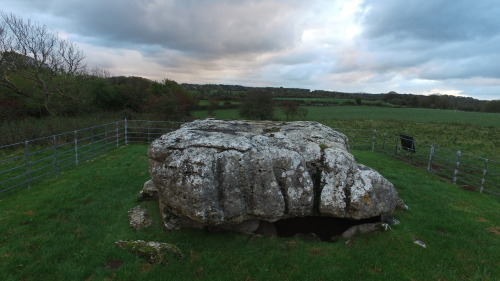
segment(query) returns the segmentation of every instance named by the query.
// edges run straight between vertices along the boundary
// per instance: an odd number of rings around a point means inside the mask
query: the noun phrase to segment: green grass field
[[[500,203],[496,197],[463,190],[417,168],[383,154],[355,150],[355,156],[358,161],[376,169],[393,183],[410,210],[394,214],[402,223],[388,232],[368,234],[357,237],[346,246],[344,239],[335,243],[307,242],[290,238],[261,238],[249,241],[249,236],[225,232],[211,233],[195,230],[164,232],[161,227],[156,202],[139,203],[148,208],[155,222],[152,227],[134,232],[128,226],[127,211],[138,204],[135,198],[142,185],[149,177],[145,146],[133,145],[111,152],[54,178],[46,180],[29,189],[18,190],[0,195],[0,280],[228,280],[498,280],[500,255]],[[153,266],[141,259],[113,246],[113,241],[138,239],[174,243],[186,254],[185,259],[163,266]],[[414,244],[412,239],[422,239],[427,245],[426,249]],[[117,263],[122,265],[115,269],[108,265]]]
[[[500,128],[500,114],[496,113],[467,112],[461,111],[418,108],[389,108],[377,107],[355,106],[342,106],[338,107],[306,107],[309,111],[308,119],[320,121],[333,119],[344,120],[370,119],[373,120],[392,120],[416,122],[449,123],[457,123],[475,125],[490,127]]]
[[[381,134],[397,135],[402,134],[414,136],[418,145],[427,149],[432,144],[454,150],[460,149],[468,153],[492,159],[500,160],[500,113],[461,112],[463,111],[410,108],[390,108],[359,106],[329,106],[317,107],[307,107],[308,114],[305,120],[318,121],[333,128],[371,130],[376,129]],[[237,109],[229,110],[216,110],[213,117],[227,120],[240,118]],[[197,118],[207,118],[207,111],[195,111],[193,115]],[[277,119],[284,120],[284,116],[278,114]]]
[[[198,105],[203,106],[207,106],[209,105],[209,101],[207,100],[199,100]],[[229,103],[233,105],[242,103],[238,101],[229,101]],[[220,106],[224,105],[225,102],[223,101],[218,101],[218,105]]]
[[[307,104],[314,104],[312,105],[318,104],[316,105],[323,104],[334,104],[351,103],[355,103],[354,99],[333,98],[304,98],[296,97],[298,98],[289,97],[291,98],[285,97],[287,98],[274,98],[274,100],[279,102],[282,101],[295,101]],[[366,100],[362,102],[369,103],[374,103],[371,101],[366,101]]]
[[[469,112],[450,110],[445,110],[418,108],[392,108],[361,106],[307,106],[308,114],[306,119],[313,121],[336,120],[392,120],[410,122],[452,123],[475,125],[491,128],[500,128],[500,113]],[[229,110],[217,110],[214,116],[220,119],[239,119],[238,110],[233,109]],[[194,111],[194,118],[205,118],[207,115],[207,111]],[[282,115],[278,113],[277,119],[284,119]]]
[[[278,101],[295,101],[302,102],[308,104],[322,104],[322,103],[326,105],[329,104],[345,104],[349,103],[351,104],[355,104],[355,99],[339,98],[312,98],[308,97],[302,98],[298,97],[294,98],[290,97],[283,97],[281,98],[276,98],[273,100]],[[388,107],[395,107],[394,105],[389,103],[373,100],[363,100],[361,101],[363,105],[374,105]]]

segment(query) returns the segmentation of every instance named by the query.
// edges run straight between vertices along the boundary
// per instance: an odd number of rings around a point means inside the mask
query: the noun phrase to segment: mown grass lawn
[[[162,230],[155,202],[138,203],[135,196],[149,177],[145,146],[130,145],[107,154],[52,179],[39,183],[31,189],[18,190],[0,195],[0,280],[451,280],[497,280],[500,275],[500,203],[496,197],[463,190],[415,167],[382,154],[360,151],[354,153],[358,161],[376,169],[394,184],[411,210],[394,214],[402,223],[387,232],[362,235],[350,241],[341,240],[334,243],[308,242],[290,238],[262,238],[249,240],[249,236],[226,232],[211,233],[195,230],[168,232]],[[137,239],[174,243],[186,254],[185,259],[161,266],[152,265],[114,246],[113,241]],[[148,208],[155,222],[152,227],[135,232],[128,228],[127,210],[139,204]],[[426,242],[426,248],[413,244],[414,238]]]

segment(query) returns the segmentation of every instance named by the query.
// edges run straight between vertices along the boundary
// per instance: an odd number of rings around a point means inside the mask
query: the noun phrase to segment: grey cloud
[[[480,99],[491,100],[496,99],[500,99],[500,78],[466,78],[468,79],[463,79],[447,80],[448,83],[454,87],[462,90],[462,94]]]
[[[500,43],[500,7],[495,0],[368,0],[344,22],[343,14],[352,2],[320,0],[308,1],[296,0],[124,0],[3,0],[2,6],[9,7],[24,17],[40,16],[44,23],[68,35],[71,39],[92,47],[98,64],[120,71],[120,75],[143,73],[151,77],[151,72],[184,82],[219,83],[271,86],[299,87],[317,89],[375,92],[395,90],[399,92],[423,92],[433,89],[453,90],[484,97],[500,96],[500,56],[498,50]],[[349,37],[353,22],[358,25],[360,33]],[[491,83],[483,86],[485,79]]]
[[[426,79],[441,80],[462,78],[460,79],[475,77],[496,78],[500,77],[500,66],[498,63],[500,60],[500,55],[494,55],[486,58],[480,57],[474,57],[451,61],[443,61],[437,60],[424,65],[420,77]]]
[[[500,6],[497,1],[488,0],[480,1],[450,0],[421,1],[417,0],[399,1],[395,0],[383,1],[365,1],[364,6],[364,12],[362,16],[363,30],[360,39],[365,45],[369,46],[371,58],[369,65],[374,71],[396,71],[407,68],[417,68],[419,78],[435,80],[458,79],[473,77],[500,77],[500,71],[498,51],[500,43]]]
[[[110,0],[106,1],[90,0],[83,2],[74,0],[70,1],[65,0],[52,6],[55,12],[60,16],[66,16],[83,36],[104,38],[108,44],[118,47],[128,43],[137,48],[141,45],[156,45],[168,49],[180,50],[196,56],[222,56],[246,54],[280,50],[296,43],[300,35],[296,23],[293,19],[300,11],[301,4],[297,1],[216,1],[172,0],[168,1],[152,0]]]
[[[365,14],[363,20],[366,35],[372,38],[388,36],[395,40],[404,40],[410,38],[415,38],[428,41],[457,41],[488,37],[498,33],[500,26],[498,19],[500,12],[500,5],[494,0],[471,1],[467,0],[434,0],[430,1],[412,0],[401,1],[397,0],[365,1]]]

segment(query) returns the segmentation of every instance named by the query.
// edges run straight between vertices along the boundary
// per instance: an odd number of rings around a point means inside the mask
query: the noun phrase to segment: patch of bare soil
[[[476,188],[472,187],[468,185],[462,185],[461,188],[468,191],[476,191]]]
[[[124,261],[116,260],[109,260],[106,264],[106,268],[111,270],[116,269],[117,269],[122,266],[123,262]]]

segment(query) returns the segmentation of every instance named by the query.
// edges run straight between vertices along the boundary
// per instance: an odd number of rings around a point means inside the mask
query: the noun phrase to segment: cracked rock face
[[[285,218],[311,216],[326,216],[355,219],[369,218],[390,212],[403,204],[392,184],[372,169],[357,163],[348,151],[348,141],[346,136],[316,122],[281,122],[227,121],[208,119],[185,124],[178,130],[162,136],[151,144],[148,153],[152,182],[158,190],[158,197],[165,227],[170,230],[185,227],[228,227],[251,230],[258,227],[258,221],[272,222]]]

